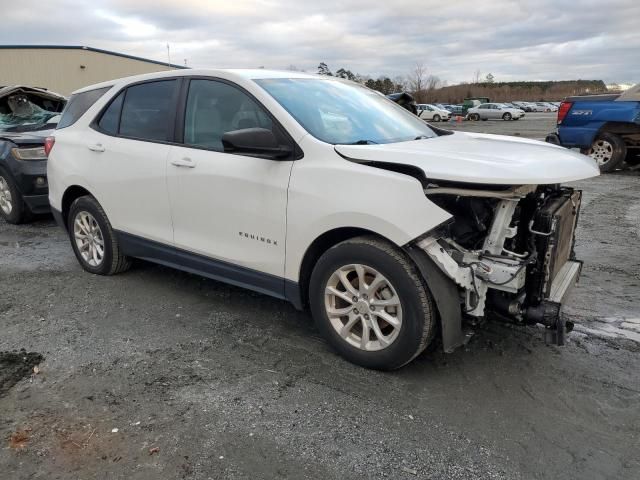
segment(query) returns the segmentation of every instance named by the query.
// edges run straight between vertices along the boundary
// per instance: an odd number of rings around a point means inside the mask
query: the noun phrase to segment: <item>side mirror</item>
[[[259,156],[271,159],[283,159],[290,156],[293,150],[289,145],[280,145],[274,133],[270,130],[262,128],[249,128],[226,132],[221,139],[225,153],[229,153],[246,154]]]

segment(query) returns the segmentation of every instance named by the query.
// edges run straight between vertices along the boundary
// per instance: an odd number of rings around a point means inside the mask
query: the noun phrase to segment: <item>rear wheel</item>
[[[414,265],[401,250],[387,242],[373,237],[358,237],[338,244],[327,251],[318,261],[312,273],[309,292],[312,313],[317,327],[330,344],[347,360],[368,368],[390,370],[398,368],[409,362],[425,349],[432,339],[435,331],[436,320],[431,297]]]
[[[15,224],[19,224],[24,222],[30,218],[31,213],[25,204],[22,196],[18,190],[16,185],[11,176],[6,173],[3,169],[0,169],[0,214],[8,223]]]
[[[594,141],[590,149],[587,150],[586,154],[592,157],[597,163],[601,172],[605,173],[613,171],[621,165],[627,154],[627,149],[623,139],[616,135],[608,133],[602,133]]]
[[[634,166],[640,165],[640,150],[636,148],[634,149],[628,149],[627,155],[625,161],[626,164],[633,167]]]
[[[68,218],[68,231],[74,252],[81,266],[88,272],[101,275],[111,275],[125,271],[131,266],[130,259],[122,253],[110,223],[101,205],[92,196],[84,196],[75,200],[71,206]]]
[[[503,120],[508,121],[512,120],[512,115],[508,112],[507,112],[503,114],[502,118]]]

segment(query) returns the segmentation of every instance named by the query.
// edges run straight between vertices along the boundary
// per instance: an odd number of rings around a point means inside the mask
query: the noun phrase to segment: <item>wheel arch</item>
[[[62,197],[61,208],[61,213],[64,224],[65,229],[67,228],[69,211],[71,206],[76,199],[86,195],[93,196],[90,191],[83,187],[78,185],[70,185],[65,191]]]
[[[606,133],[616,135],[622,138],[626,145],[634,146],[640,144],[640,124],[625,122],[621,122],[609,121],[611,122],[606,122],[601,126],[593,137],[594,142],[601,134]]]
[[[313,270],[319,258],[328,250],[339,243],[354,237],[365,235],[373,235],[389,242],[394,243],[387,238],[377,233],[367,229],[356,227],[338,227],[325,232],[320,235],[309,245],[304,254],[301,261],[298,275],[298,292],[294,299],[291,299],[295,306],[302,309],[307,307],[309,303],[309,284]]]

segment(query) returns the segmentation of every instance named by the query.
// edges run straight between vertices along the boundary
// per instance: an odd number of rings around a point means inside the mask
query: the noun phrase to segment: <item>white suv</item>
[[[560,303],[578,276],[581,264],[574,259],[572,244],[581,193],[559,183],[599,175],[592,159],[554,145],[529,140],[436,129],[377,93],[353,82],[295,72],[183,70],[126,78],[81,89],[72,95],[53,139],[48,140],[50,201],[57,221],[68,230],[72,248],[85,271],[106,276],[126,270],[135,256],[291,301],[298,308],[310,307],[319,329],[341,354],[359,365],[382,369],[398,368],[416,357],[437,335],[447,352],[469,339],[469,326],[493,311],[520,324],[543,323],[561,344],[566,327],[559,314]]]

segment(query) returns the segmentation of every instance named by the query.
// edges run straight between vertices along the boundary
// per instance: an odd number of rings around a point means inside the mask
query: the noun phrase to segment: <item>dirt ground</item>
[[[64,234],[49,217],[18,227],[0,222],[0,352],[24,350],[44,356],[35,373],[32,362],[17,375],[25,377],[0,395],[0,477],[10,479],[270,479],[274,478],[345,479],[640,479],[640,254],[640,171],[608,175],[578,183],[585,196],[576,248],[585,265],[582,278],[564,312],[578,325],[564,348],[544,344],[540,330],[488,323],[478,330],[467,347],[448,355],[437,351],[424,354],[399,372],[385,373],[363,370],[338,358],[316,332],[308,315],[279,300],[140,261],[130,272],[114,277],[91,276],[80,269]],[[479,122],[456,127],[497,133],[506,131],[536,138],[553,129],[553,115],[517,122]]]

